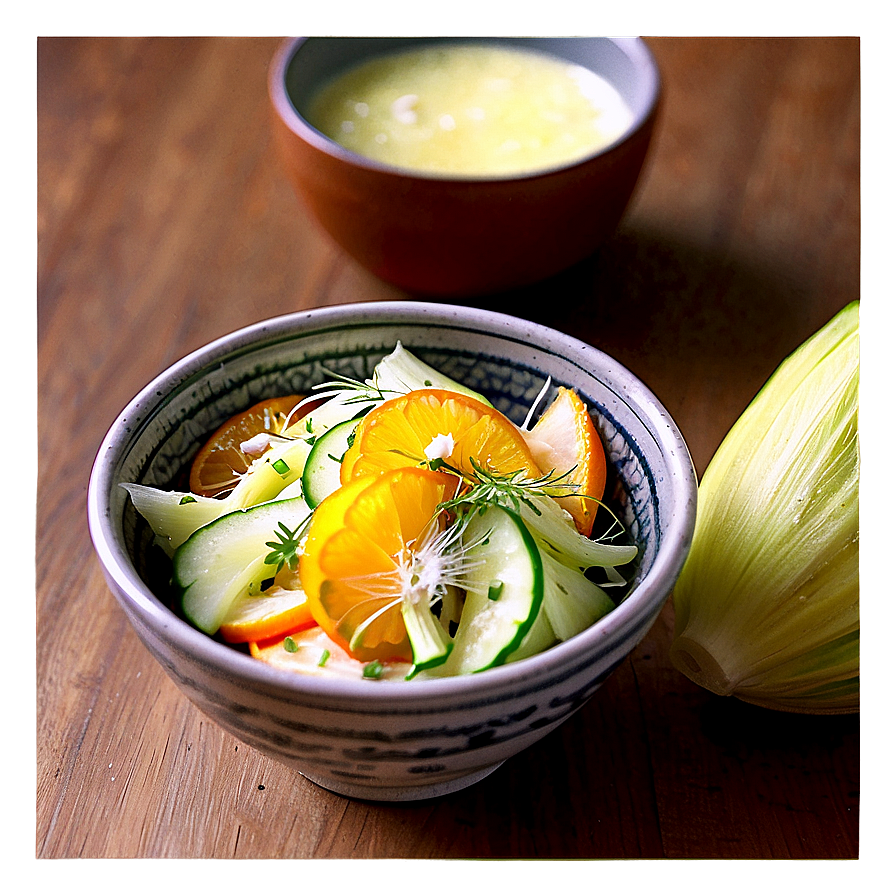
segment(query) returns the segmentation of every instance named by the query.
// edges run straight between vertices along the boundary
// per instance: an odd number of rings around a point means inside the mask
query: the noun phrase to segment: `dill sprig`
[[[524,504],[538,515],[542,512],[534,501],[538,498],[553,498],[578,494],[579,485],[568,480],[575,467],[560,475],[554,471],[539,477],[526,477],[522,469],[506,474],[487,469],[470,456],[469,461],[472,473],[457,468],[441,458],[436,458],[428,462],[430,469],[447,471],[459,477],[469,488],[440,505],[441,509],[484,512],[488,506],[496,504],[509,507],[520,513],[520,504]]]
[[[356,393],[344,399],[346,403],[364,403],[384,401],[390,395],[399,395],[399,391],[378,387],[373,380],[360,380],[323,368],[322,369],[334,379],[312,386],[312,392],[318,393],[307,397],[299,406],[303,403],[313,401],[318,401],[325,397],[331,397],[348,393]]]
[[[266,556],[264,562],[269,565],[276,565],[276,574],[286,565],[291,571],[295,571],[298,565],[301,539],[311,520],[311,514],[292,530],[282,522],[278,523],[279,528],[274,532],[275,541],[264,542],[267,546],[273,549]]]

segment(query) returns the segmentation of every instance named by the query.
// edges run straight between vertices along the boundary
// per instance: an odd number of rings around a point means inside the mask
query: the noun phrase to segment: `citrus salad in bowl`
[[[178,609],[194,627],[276,667],[308,675],[389,680],[467,675],[532,656],[576,635],[614,609],[627,581],[623,570],[639,553],[602,499],[606,481],[605,452],[586,406],[574,390],[546,383],[524,422],[518,426],[481,395],[427,365],[398,342],[363,381],[335,375],[305,395],[273,396],[223,422],[192,460],[183,490],[165,490],[132,482],[122,483],[171,561],[171,581]]]

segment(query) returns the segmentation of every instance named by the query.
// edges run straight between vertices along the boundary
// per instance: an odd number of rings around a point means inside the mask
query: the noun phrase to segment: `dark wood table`
[[[215,337],[269,316],[325,305],[411,298],[361,270],[315,228],[295,199],[273,153],[268,127],[266,73],[276,39],[40,39],[38,46],[38,366],[40,459],[37,514],[37,857],[438,858],[852,858],[859,853],[859,718],[783,715],[705,693],[672,668],[667,658],[673,619],[671,603],[639,647],[590,703],[567,724],[469,790],[431,802],[387,806],[351,801],[318,788],[221,731],[185,699],[140,644],[104,584],[86,529],[85,497],[90,468],[103,434],[126,402],[164,367]],[[701,474],[725,433],[784,356],[859,294],[859,43],[857,39],[697,39],[650,39],[664,75],[666,99],[655,145],[639,190],[615,238],[593,257],[546,283],[477,302],[575,334],[613,355],[648,383],[679,423]]]

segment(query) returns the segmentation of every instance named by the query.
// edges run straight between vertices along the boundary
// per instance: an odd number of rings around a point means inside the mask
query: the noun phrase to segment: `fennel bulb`
[[[858,711],[859,676],[858,449],[859,308],[854,301],[796,350],[778,368],[726,436],[709,465],[699,487],[696,527],[692,548],[673,593],[675,628],[669,658],[678,670],[712,692],[774,709],[817,714],[845,713]]]

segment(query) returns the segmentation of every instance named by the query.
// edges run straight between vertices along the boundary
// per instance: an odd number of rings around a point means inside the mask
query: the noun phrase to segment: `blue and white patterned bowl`
[[[107,581],[141,640],[185,694],[206,714],[245,743],[296,768],[315,783],[346,796],[387,801],[433,797],[467,787],[554,729],[584,704],[645,635],[660,612],[683,565],[693,533],[697,483],[687,448],[671,417],[640,381],[601,351],[548,328],[494,312],[430,303],[397,302],[338,306],[284,316],[245,328],[187,356],[150,383],[117,418],[98,452],[88,491],[90,532]],[[608,453],[608,470],[624,522],[640,548],[633,588],[619,607],[586,631],[536,657],[463,678],[406,682],[330,680],[304,677],[268,666],[198,632],[168,609],[150,586],[159,573],[150,548],[152,536],[119,484],[128,480],[167,488],[210,431],[234,413],[271,394],[301,393],[337,372],[362,379],[397,340],[433,366],[487,395],[504,412],[519,423],[546,380],[576,389],[593,410]]]

